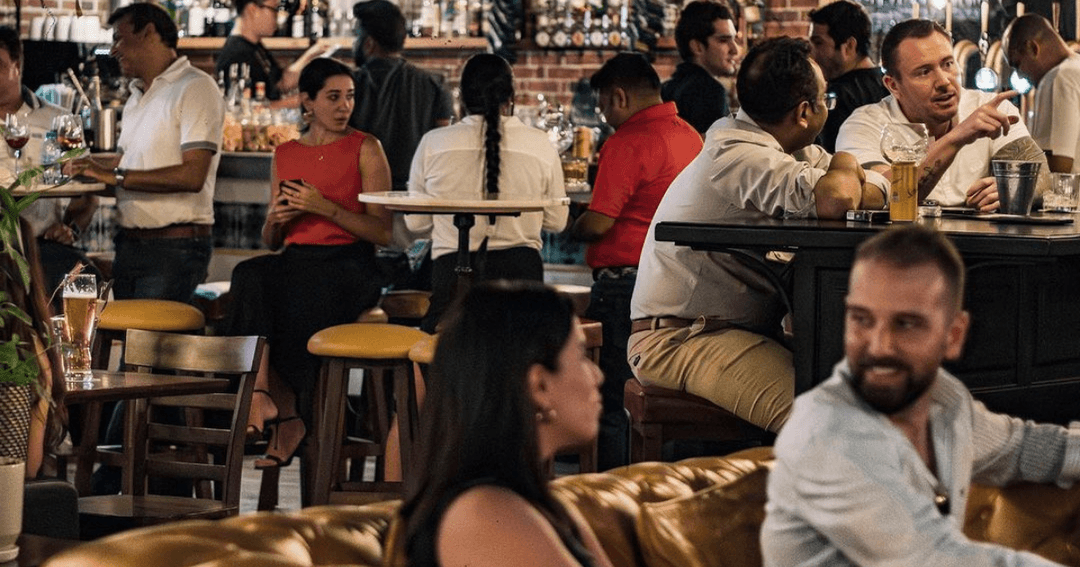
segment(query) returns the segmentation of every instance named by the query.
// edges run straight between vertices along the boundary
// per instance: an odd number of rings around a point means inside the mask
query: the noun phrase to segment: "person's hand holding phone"
[[[282,181],[272,203],[268,212],[268,218],[270,222],[279,225],[285,225],[305,213],[302,209],[291,204],[290,199],[290,195],[296,193],[305,183],[300,179],[293,179],[295,180]]]
[[[301,179],[283,181],[280,185],[279,198],[287,210],[294,210],[303,213],[311,213],[330,218],[338,207],[327,199],[314,187]]]

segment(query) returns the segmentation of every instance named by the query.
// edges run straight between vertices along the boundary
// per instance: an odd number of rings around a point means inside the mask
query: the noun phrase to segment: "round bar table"
[[[428,195],[405,191],[390,191],[386,192],[361,193],[358,198],[360,202],[381,205],[390,210],[403,213],[438,214],[453,214],[454,225],[458,230],[458,241],[457,262],[455,268],[459,294],[469,287],[472,277],[472,266],[469,258],[470,240],[469,231],[475,224],[475,215],[502,216],[518,216],[522,213],[541,211],[550,206],[568,206],[570,202],[568,196],[550,199],[521,199],[512,195],[486,194],[479,198],[465,199],[433,197]]]

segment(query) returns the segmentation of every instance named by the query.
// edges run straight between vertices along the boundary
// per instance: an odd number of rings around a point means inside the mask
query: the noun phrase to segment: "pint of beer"
[[[890,220],[894,222],[911,222],[916,220],[918,207],[917,188],[918,179],[917,164],[913,160],[903,162],[892,162],[891,167],[892,176],[889,209]]]
[[[79,274],[68,277],[64,284],[63,297],[64,314],[73,352],[65,369],[66,378],[70,380],[85,380],[91,377],[91,343],[98,318],[96,277],[91,274]]]

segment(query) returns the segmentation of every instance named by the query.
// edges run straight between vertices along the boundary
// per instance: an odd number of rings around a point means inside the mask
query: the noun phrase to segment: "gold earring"
[[[551,408],[547,409],[537,409],[535,416],[538,423],[548,423],[554,420],[557,415],[556,409]]]

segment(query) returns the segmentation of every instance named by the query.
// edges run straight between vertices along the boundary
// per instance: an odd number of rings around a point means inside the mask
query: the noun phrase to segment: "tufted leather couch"
[[[765,483],[771,463],[769,448],[747,450],[725,457],[701,457],[673,463],[640,463],[606,473],[567,476],[553,481],[553,492],[565,503],[580,510],[596,532],[615,565],[625,567],[757,567],[761,562],[757,536],[764,515]],[[251,514],[218,521],[190,521],[130,531],[79,546],[52,558],[44,567],[244,567],[248,566],[285,567],[342,565],[399,567],[405,565],[396,549],[400,524],[394,521],[397,501],[360,506],[323,506],[285,514]],[[974,486],[970,497],[965,530],[971,538],[1033,551],[1058,562],[1080,567],[1080,487],[1068,490],[1046,485],[1018,485],[1003,490]]]

